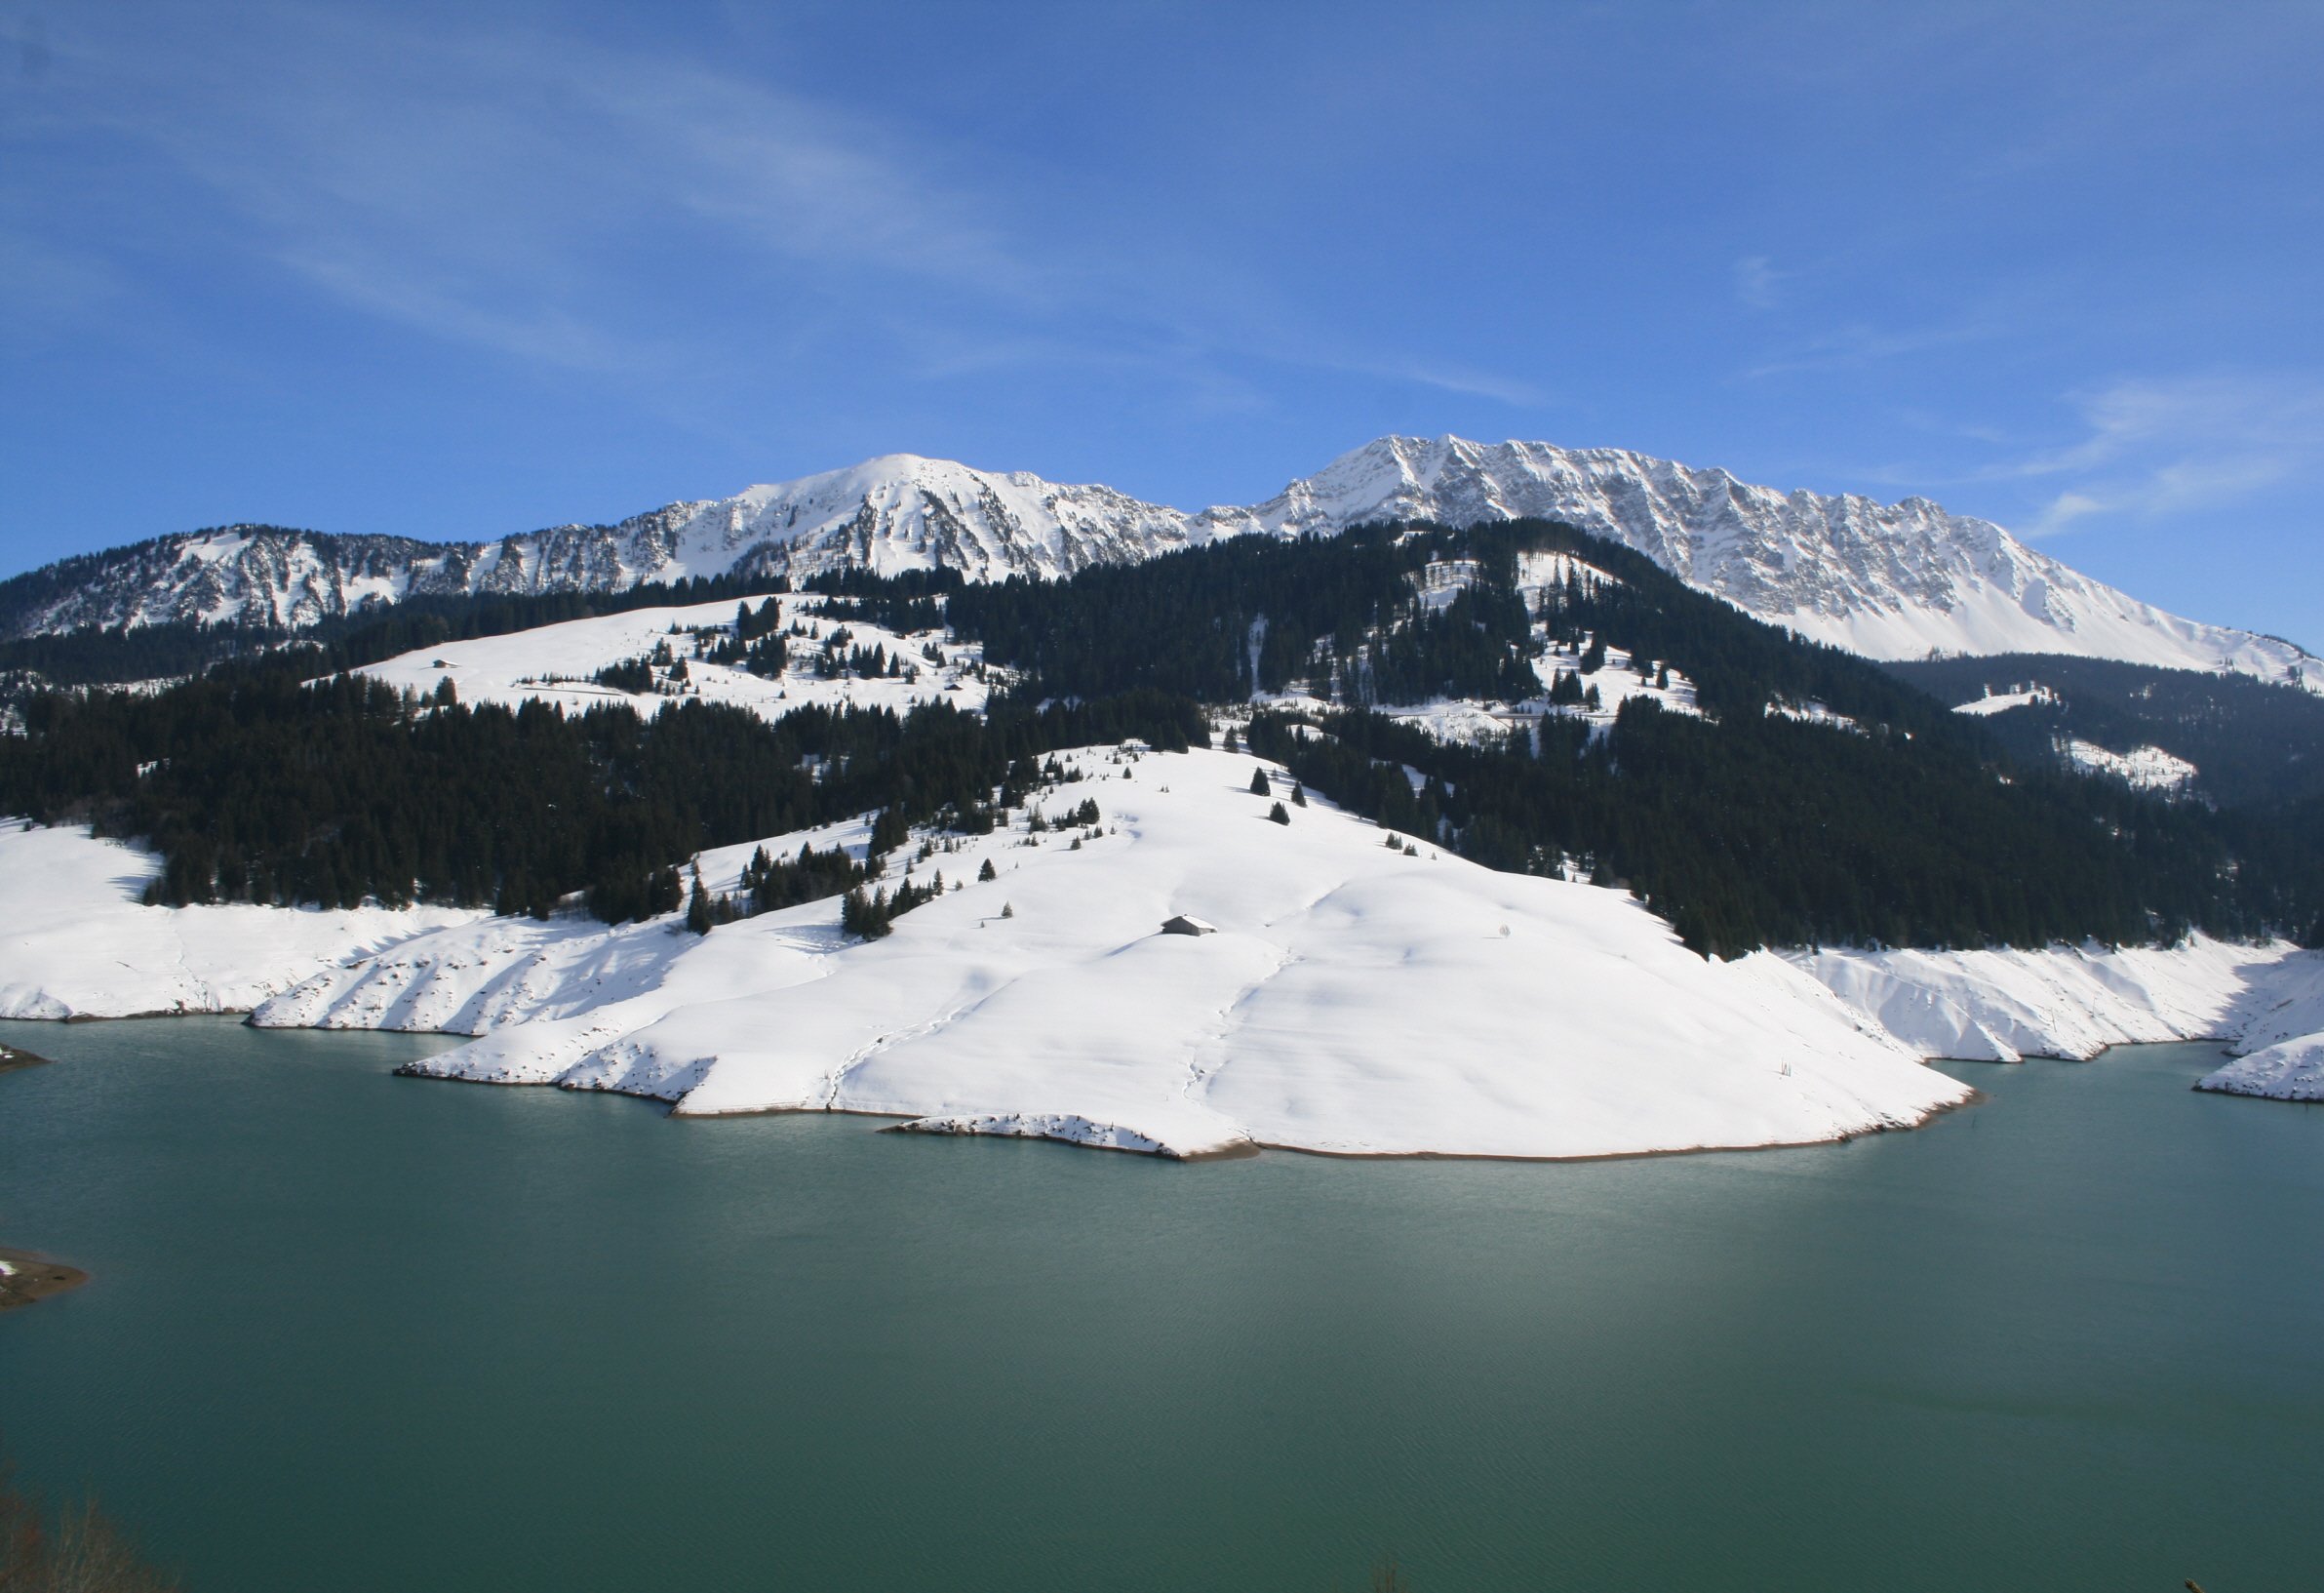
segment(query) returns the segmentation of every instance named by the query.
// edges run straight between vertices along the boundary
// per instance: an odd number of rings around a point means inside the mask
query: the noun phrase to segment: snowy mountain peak
[[[1889,504],[1862,496],[1778,491],[1743,482],[1721,468],[1699,468],[1618,449],[1570,450],[1540,442],[1476,443],[1457,438],[1385,437],[1355,451],[1249,511],[1208,511],[1222,528],[1288,533],[1338,529],[1369,520],[1427,519],[1457,526],[1518,516],[1560,520],[1626,544],[1692,583],[1760,617],[1874,657],[1909,658],[1935,653],[2067,653],[2196,669],[2229,669],[2324,689],[2324,664],[2291,643],[2181,618],[2082,576],[1984,520],[1952,515],[1923,497]]]
[[[2324,690],[2324,664],[2290,643],[2178,617],[2073,572],[1985,520],[1952,515],[1923,497],[1894,502],[1747,484],[1723,469],[1692,467],[1621,449],[1571,449],[1517,439],[1489,445],[1448,435],[1378,437],[1256,505],[1187,512],[1095,485],[1069,485],[902,453],[717,499],[675,503],[610,526],[568,525],[490,541],[439,544],[395,538],[343,538],[249,525],[179,536],[65,562],[0,583],[0,636],[180,619],[244,619],[293,626],[416,594],[618,589],[646,580],[861,568],[884,574],[944,567],[975,580],[1059,577],[1234,536],[1327,534],[1371,521],[1427,520],[1457,526],[1523,516],[1565,521],[1632,547],[1690,582],[1760,617],[1875,657],[1908,658],[1938,653],[2065,653],[2204,670],[2226,668]]]

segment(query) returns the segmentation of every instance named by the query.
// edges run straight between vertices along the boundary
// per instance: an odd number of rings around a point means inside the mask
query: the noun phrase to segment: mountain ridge
[[[1718,467],[1695,467],[1624,449],[1565,449],[1547,443],[1384,436],[1347,454],[1259,504],[1182,511],[1095,484],[1065,484],[902,453],[714,499],[678,501],[609,525],[565,524],[489,541],[444,542],[238,524],[75,557],[0,582],[0,636],[24,636],[82,627],[235,619],[289,628],[412,596],[605,590],[690,577],[953,569],[971,580],[1059,577],[1239,536],[1330,535],[1359,524],[1416,519],[1457,526],[1517,517],[1560,520],[1633,547],[1694,585],[1758,617],[1878,659],[2032,652],[2236,672],[2324,691],[2324,663],[2292,642],[2178,617],[2071,570],[1989,521],[1950,514],[1923,496],[1885,504],[1867,497],[1756,487]]]

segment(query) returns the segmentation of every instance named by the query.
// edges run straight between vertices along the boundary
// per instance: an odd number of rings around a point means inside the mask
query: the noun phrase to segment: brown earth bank
[[[88,1273],[34,1252],[0,1246],[0,1313],[77,1288],[89,1281]]]
[[[0,1074],[48,1063],[50,1059],[40,1055],[0,1044]]]

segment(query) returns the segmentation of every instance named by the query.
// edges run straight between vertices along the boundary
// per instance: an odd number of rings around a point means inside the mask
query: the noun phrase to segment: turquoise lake
[[[0,1444],[46,1493],[92,1489],[195,1589],[1356,1589],[1393,1552],[1415,1589],[2178,1589],[2190,1576],[2215,1593],[2324,1587],[2324,1110],[2190,1093],[2216,1046],[2128,1047],[2091,1063],[1954,1068],[1989,1097],[1924,1130],[1808,1149],[1573,1164],[1343,1161],[1285,1154],[1190,1166],[1038,1143],[885,1135],[867,1119],[798,1115],[687,1122],[626,1098],[394,1079],[392,1065],[449,1043],[420,1037],[251,1031],[227,1018],[0,1027],[0,1040],[58,1059],[0,1079],[0,1242],[45,1250],[93,1272],[88,1288],[0,1318]]]

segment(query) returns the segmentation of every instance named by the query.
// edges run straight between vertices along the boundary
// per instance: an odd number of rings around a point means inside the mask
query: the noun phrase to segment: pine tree
[[[983,861],[979,870],[977,877],[980,882],[989,882],[997,879],[997,871],[991,857],[987,856]]]
[[[901,807],[891,806],[881,812],[874,823],[869,842],[869,853],[874,856],[883,856],[909,842],[910,828],[908,820]]]
[[[1295,782],[1293,788],[1291,800],[1294,806],[1304,808],[1309,805],[1302,784]]]
[[[1286,826],[1291,822],[1289,815],[1283,805],[1279,801],[1272,805],[1268,817],[1273,821]]]
[[[1255,768],[1248,788],[1250,794],[1261,796],[1270,795],[1271,788],[1265,770],[1261,768]]]

